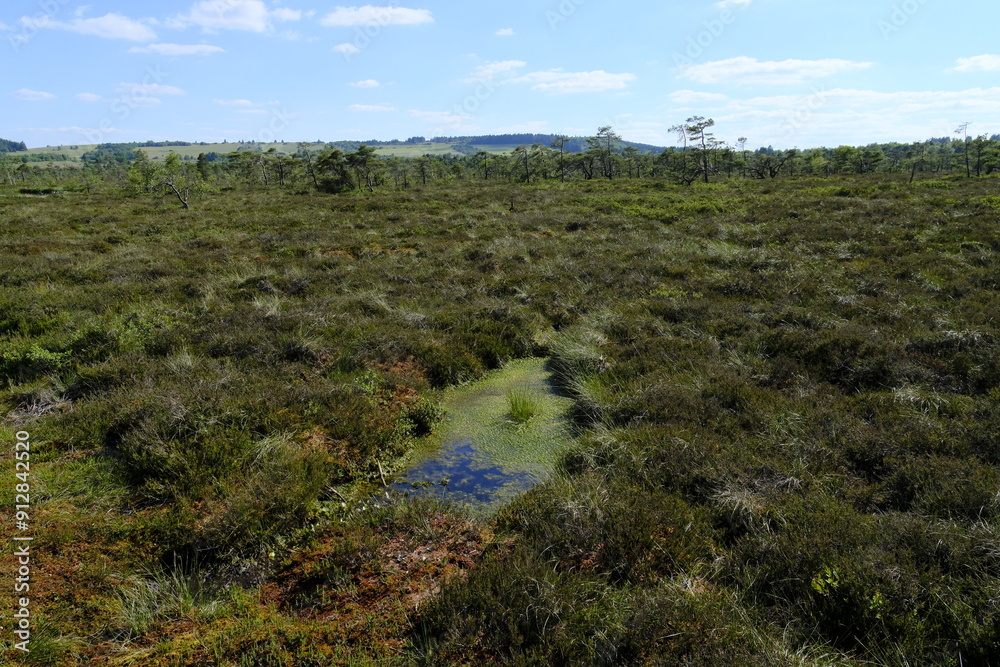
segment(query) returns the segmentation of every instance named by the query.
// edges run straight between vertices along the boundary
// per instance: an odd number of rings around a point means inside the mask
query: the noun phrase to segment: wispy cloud
[[[99,95],[92,93],[80,93],[74,96],[78,100],[86,102],[97,102],[102,101],[103,98]]]
[[[122,135],[128,135],[148,137],[151,136],[149,130],[127,130],[115,128],[92,128],[77,126],[65,126],[61,127],[27,127],[18,129],[27,132],[35,132],[40,134],[53,135],[83,135],[84,137]]]
[[[515,31],[511,28],[504,28],[504,29],[497,30],[495,34],[499,36],[515,36]]]
[[[397,110],[394,107],[386,105],[369,105],[353,104],[348,107],[350,111],[365,112],[389,112]]]
[[[253,102],[249,100],[245,99],[223,100],[219,99],[215,99],[213,102],[220,105],[227,106],[255,106]]]
[[[586,72],[566,72],[560,69],[531,72],[519,76],[516,71],[525,68],[528,63],[518,60],[506,60],[495,62],[488,62],[477,67],[469,78],[463,79],[463,83],[487,82],[501,84],[512,84],[525,83],[530,84],[532,90],[553,94],[564,94],[612,91],[626,88],[629,82],[637,79],[636,75],[629,73],[614,74],[601,70]]]
[[[162,84],[130,83],[122,82],[116,88],[116,92],[133,96],[131,99],[135,99],[139,96],[166,95],[183,95],[184,91],[178,87]]]
[[[478,66],[474,71],[472,77],[463,80],[464,83],[473,83],[483,81],[492,81],[500,76],[513,74],[515,70],[525,67],[526,62],[518,60],[504,60],[506,61],[491,62]]]
[[[715,118],[722,139],[729,128],[734,132],[749,137],[757,145],[793,146],[827,146],[830,137],[838,137],[837,142],[861,145],[875,141],[905,141],[948,135],[963,118],[993,118],[1000,105],[1000,87],[951,91],[933,90],[885,92],[872,90],[839,88],[815,90],[811,95],[717,96],[682,90],[670,96],[674,104],[690,103],[682,110]],[[808,123],[789,123],[804,113],[808,113]]]
[[[109,13],[101,17],[89,18],[76,17],[69,21],[59,21],[47,16],[34,18],[23,17],[19,20],[23,25],[41,28],[62,30],[84,35],[95,36],[107,39],[120,39],[132,41],[148,41],[155,40],[157,35],[149,26],[142,22],[131,19],[116,13]]]
[[[349,85],[353,87],[360,88],[378,88],[381,84],[376,80],[372,79],[368,79],[350,83]]]
[[[129,53],[153,53],[165,56],[184,56],[197,55],[202,56],[225,52],[221,47],[203,44],[193,45],[187,45],[163,43],[158,43],[154,44],[150,44],[144,47],[132,47]]]
[[[45,101],[55,99],[57,95],[47,92],[30,90],[30,89],[23,88],[14,92],[13,95],[16,99],[23,101]]]
[[[1000,55],[985,54],[977,56],[957,59],[954,71],[963,72],[989,72],[1000,71]]]
[[[337,7],[320,20],[321,25],[332,27],[345,27],[375,25],[411,25],[433,23],[434,19],[430,11],[425,9],[413,9],[401,7],[364,5],[360,7]]]
[[[629,73],[613,74],[601,70],[586,72],[565,72],[560,69],[554,69],[545,71],[533,72],[510,80],[511,83],[530,83],[532,90],[553,94],[591,93],[625,89],[628,83],[637,79],[636,75]]]
[[[360,48],[355,45],[351,43],[341,43],[333,47],[333,51],[336,52],[346,54],[356,54],[360,53]]]
[[[685,66],[679,70],[678,77],[706,84],[728,83],[750,85],[781,85],[800,84],[809,79],[825,77],[844,72],[868,68],[872,63],[838,59],[762,61],[746,56],[741,56],[729,59]]]
[[[723,0],[716,3],[716,7],[720,9],[728,9],[732,7],[742,7],[749,6],[754,0]]]
[[[471,130],[475,128],[470,122],[470,117],[462,114],[451,111],[439,111],[409,110],[408,114],[413,117],[426,123],[432,129],[436,131],[442,131]]]

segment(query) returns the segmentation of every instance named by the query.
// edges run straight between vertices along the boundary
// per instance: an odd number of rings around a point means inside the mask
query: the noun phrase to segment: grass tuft
[[[508,415],[511,420],[518,424],[524,424],[537,415],[538,415],[540,410],[538,397],[531,389],[522,387],[513,389],[506,391],[506,396],[508,407]]]

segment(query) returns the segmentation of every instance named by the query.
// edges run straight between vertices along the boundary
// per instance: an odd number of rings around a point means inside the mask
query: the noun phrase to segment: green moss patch
[[[465,488],[473,499],[484,500],[507,496],[549,476],[572,439],[567,415],[573,399],[560,395],[552,383],[551,374],[544,359],[531,358],[514,361],[474,382],[447,391],[442,399],[447,417],[439,433],[424,440],[408,462],[408,470],[397,487],[428,488],[434,486],[439,494],[445,494],[449,485],[454,489]],[[512,414],[510,395],[529,396],[533,414],[528,418]],[[475,486],[474,494],[469,488],[470,483]]]

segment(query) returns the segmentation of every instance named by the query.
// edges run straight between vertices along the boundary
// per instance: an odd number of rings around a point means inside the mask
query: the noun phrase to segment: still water
[[[493,462],[490,456],[477,450],[472,440],[467,438],[450,442],[443,446],[436,456],[425,461],[405,473],[392,484],[392,488],[404,495],[430,495],[475,504],[490,504],[504,500],[529,489],[540,481],[533,473],[506,470]]]
[[[393,489],[402,494],[429,495],[472,504],[498,504],[531,488],[552,474],[561,455],[572,441],[571,425],[567,417],[573,402],[556,387],[545,359],[533,358],[514,361],[475,382],[449,390],[441,400],[447,416],[437,435],[424,442],[392,485]],[[511,419],[508,395],[512,391],[529,392],[536,414],[522,424]]]

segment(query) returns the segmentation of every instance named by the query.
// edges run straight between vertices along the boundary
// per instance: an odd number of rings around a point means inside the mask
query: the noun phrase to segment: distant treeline
[[[138,158],[137,150],[144,148],[185,147],[195,144],[183,141],[145,141],[147,142],[109,143],[100,144],[93,149],[84,153],[81,157],[81,161],[85,163],[95,163],[109,160],[121,163],[129,163]]]
[[[141,147],[185,144],[181,142],[107,143],[84,153],[82,175],[96,183],[103,176],[143,192],[155,191],[160,183],[193,188],[246,186],[254,189],[288,185],[332,192],[362,189],[407,189],[413,184],[448,181],[473,180],[528,183],[551,180],[630,179],[655,179],[687,185],[735,177],[765,179],[799,175],[830,176],[848,174],[890,173],[905,174],[911,182],[921,174],[953,174],[974,177],[1000,174],[1000,134],[963,138],[942,137],[914,143],[875,143],[864,146],[823,147],[803,149],[750,148],[742,138],[735,145],[714,139],[714,120],[695,117],[682,127],[682,145],[648,152],[623,139],[609,127],[600,127],[596,136],[574,139],[552,135],[524,134],[450,138],[453,153],[403,157],[378,155],[373,146],[353,141],[290,144],[287,152],[256,142],[232,142],[233,153],[206,152],[195,157],[171,154],[164,163],[147,157]],[[23,182],[36,177],[40,180],[76,177],[70,172],[49,169],[20,171],[15,175]],[[16,158],[0,159],[8,183],[13,185]],[[419,151],[427,143],[419,136],[405,142]],[[507,148],[517,145],[508,152],[487,152],[489,146]],[[66,157],[56,152],[49,159]]]
[[[70,156],[64,153],[56,153],[49,152],[45,153],[35,153],[19,156],[15,159],[19,159],[22,163],[39,162],[67,162],[73,160]]]
[[[23,142],[17,142],[5,139],[0,139],[0,152],[15,152],[28,150],[26,144]]]

